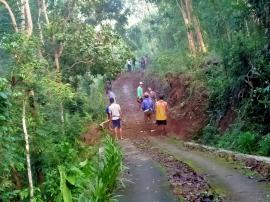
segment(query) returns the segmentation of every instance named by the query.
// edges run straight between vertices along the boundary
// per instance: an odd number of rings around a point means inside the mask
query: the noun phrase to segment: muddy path
[[[163,138],[157,133],[155,124],[153,122],[145,123],[142,113],[136,100],[136,89],[140,80],[142,77],[141,73],[128,73],[120,76],[113,84],[113,90],[116,94],[116,100],[121,106],[123,117],[123,129],[125,140],[120,142],[123,148],[125,155],[125,163],[129,168],[127,178],[133,182],[127,185],[126,189],[120,191],[119,195],[122,195],[121,202],[130,201],[143,201],[147,202],[156,201],[175,201],[170,190],[168,181],[165,180],[171,176],[166,176],[165,172],[157,166],[158,163],[142,151],[138,152],[134,146],[135,140],[146,138],[152,143],[148,147],[157,147],[163,152],[175,157],[186,163],[196,167],[195,171],[205,177],[212,187],[226,195],[225,201],[241,201],[245,202],[270,201],[270,192],[269,185],[265,183],[261,183],[255,179],[250,179],[241,172],[233,168],[220,163],[219,160],[212,159],[206,154],[201,153],[188,150],[167,140],[167,138]],[[168,129],[169,133],[179,133],[176,135],[181,136],[181,129],[182,125],[176,121],[169,121]],[[147,185],[151,179],[155,182],[154,185]],[[141,195],[147,196],[147,200],[142,200]],[[156,191],[149,191],[150,189]],[[167,196],[164,198],[161,196]]]
[[[116,94],[116,98],[117,102],[121,105],[121,109],[123,114],[123,130],[125,138],[129,138],[130,139],[144,137],[150,135],[148,134],[155,135],[159,135],[156,130],[156,126],[152,123],[154,122],[145,123],[142,111],[140,111],[139,105],[136,100],[136,90],[143,76],[140,72],[136,72],[132,73],[127,73],[120,76],[113,84],[113,90]],[[168,124],[169,124],[167,128],[167,132],[170,133],[181,135],[181,131],[188,126],[183,126],[183,124],[178,122],[175,120],[170,120]],[[148,88],[145,85],[144,88]]]
[[[161,202],[178,201],[174,196],[170,189],[166,174],[162,169],[160,165],[135,147],[131,140],[144,137],[153,130],[153,123],[145,124],[143,114],[139,109],[139,105],[136,101],[136,89],[141,77],[141,73],[131,73],[123,75],[116,80],[113,85],[113,90],[116,95],[116,101],[120,104],[123,116],[122,119],[124,136],[125,140],[121,141],[120,144],[124,153],[124,163],[127,168],[124,175],[125,187],[119,190],[115,195],[118,195],[117,199],[121,202]]]

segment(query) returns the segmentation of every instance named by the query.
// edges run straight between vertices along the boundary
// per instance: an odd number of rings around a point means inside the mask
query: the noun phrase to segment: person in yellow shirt
[[[168,105],[166,101],[164,101],[164,97],[165,96],[161,95],[160,94],[159,99],[156,103],[155,111],[156,113],[156,123],[158,127],[158,129],[162,131],[163,134],[166,134],[167,117],[168,109]]]

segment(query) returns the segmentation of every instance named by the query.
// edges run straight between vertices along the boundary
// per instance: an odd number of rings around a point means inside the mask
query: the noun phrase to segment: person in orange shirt
[[[156,103],[155,111],[156,113],[156,123],[158,127],[158,129],[162,131],[163,134],[166,134],[167,117],[168,109],[168,105],[166,101],[164,101],[164,97],[165,96],[161,95],[160,94],[159,99]]]

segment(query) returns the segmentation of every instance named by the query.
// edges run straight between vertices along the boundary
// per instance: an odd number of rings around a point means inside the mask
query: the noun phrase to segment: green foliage
[[[209,118],[209,123],[203,130],[200,141],[206,144],[217,145],[227,148],[247,153],[259,153],[267,155],[268,151],[267,142],[268,140],[265,135],[269,133],[270,109],[270,99],[269,94],[270,84],[269,60],[270,56],[269,51],[269,13],[269,1],[247,1],[241,0],[237,1],[225,0],[216,1],[208,0],[194,0],[192,3],[194,17],[198,17],[201,30],[202,30],[203,38],[209,52],[205,54],[194,57],[189,57],[187,46],[187,34],[180,11],[175,2],[163,1],[153,1],[149,0],[157,6],[159,12],[155,15],[150,15],[142,23],[131,28],[128,33],[134,48],[141,49],[136,52],[151,52],[154,56],[152,60],[151,71],[164,76],[167,72],[176,73],[182,73],[192,75],[194,79],[193,83],[195,87],[202,84],[208,89],[209,95],[209,104],[208,108]],[[234,123],[230,127],[228,134],[222,135],[216,127],[223,118],[231,118]],[[233,111],[238,117],[236,120],[227,113]],[[188,31],[194,31],[193,27],[188,27]],[[134,31],[138,31],[138,35],[134,35]]]
[[[268,134],[262,138],[259,142],[259,147],[258,154],[265,156],[270,156],[270,135]]]
[[[65,165],[65,167],[61,166],[59,167],[60,179],[60,188],[62,195],[63,201],[68,202],[72,200],[72,198],[80,201],[95,201],[97,202],[110,201],[112,197],[112,192],[116,187],[119,179],[119,175],[122,169],[122,155],[119,147],[115,141],[108,135],[104,137],[104,139],[98,150],[98,147],[94,148],[97,152],[91,158],[76,164]]]
[[[208,145],[212,145],[213,146],[217,144],[218,142],[218,138],[217,138],[219,133],[218,129],[216,127],[209,125],[208,125],[204,128],[203,129],[202,134],[199,138],[200,143]]]
[[[181,53],[181,52],[173,50],[169,51],[163,52],[161,52],[155,56],[152,60],[151,67],[151,71],[152,71],[161,75],[164,75],[169,72],[181,73],[188,72],[191,67],[194,67],[194,63],[191,62],[189,56]]]
[[[258,138],[259,138],[257,134],[249,132],[245,132],[234,131],[230,132],[232,133],[226,134],[219,140],[218,145],[223,148],[232,149],[236,150],[243,153],[250,153],[248,154],[256,153],[258,149]]]
[[[247,131],[248,132],[242,132],[241,130],[233,129],[229,131],[224,134],[221,134],[217,128],[210,125],[209,125],[204,128],[202,135],[199,140],[201,143],[220,147],[226,149],[238,151],[242,153],[255,154],[253,153],[264,155],[268,155],[269,147],[266,143],[270,140],[268,136],[262,138],[257,134],[256,133]]]
[[[60,166],[59,168],[60,178],[60,188],[62,195],[63,201],[66,202],[72,202],[72,195],[70,190],[67,186],[67,184],[66,184],[68,180],[67,181],[68,177],[66,175],[64,167]],[[71,181],[70,179],[69,181]]]
[[[110,198],[112,192],[116,185],[118,176],[121,169],[121,153],[115,142],[107,140],[103,143],[105,148],[109,147],[107,156],[103,163],[105,174],[99,174],[99,168],[100,164],[98,154],[97,147],[88,147],[80,142],[80,136],[91,122],[103,121],[105,104],[103,81],[108,78],[113,78],[121,72],[126,60],[131,54],[130,50],[118,32],[123,30],[126,22],[124,17],[125,13],[119,12],[123,8],[122,1],[105,1],[96,1],[89,10],[84,10],[87,2],[77,1],[73,3],[66,1],[48,2],[48,15],[50,22],[47,26],[42,15],[40,19],[41,30],[36,21],[38,17],[37,1],[31,5],[34,28],[32,36],[28,37],[22,32],[14,33],[10,24],[10,20],[3,11],[2,4],[0,8],[1,12],[0,30],[2,34],[0,40],[0,71],[3,78],[0,78],[0,153],[1,157],[0,172],[0,201],[29,201],[29,189],[25,153],[24,133],[22,127],[22,104],[26,99],[26,124],[30,138],[30,148],[31,164],[35,201],[76,201],[89,191],[89,186],[93,185],[95,189],[99,189],[95,184],[96,176],[98,176],[99,187],[104,190],[106,199]],[[107,17],[95,19],[99,28],[84,22],[82,16],[93,17],[91,11],[100,11],[114,17],[117,21],[117,32],[112,26],[98,24]],[[16,17],[21,17],[20,6],[17,1],[8,1]],[[93,194],[89,194],[84,197],[85,201],[89,201]],[[56,68],[56,58],[59,62],[59,69]],[[105,9],[105,5],[114,7]],[[92,201],[104,201],[97,198]],[[20,27],[20,18],[17,22]],[[95,196],[101,197],[99,193]],[[110,171],[113,166],[114,170]]]
[[[250,132],[245,132],[238,135],[237,144],[237,149],[245,153],[252,153],[252,152],[257,150],[257,145],[258,135]]]

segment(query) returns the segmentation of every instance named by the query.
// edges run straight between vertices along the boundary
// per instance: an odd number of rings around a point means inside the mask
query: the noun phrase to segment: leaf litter
[[[213,189],[207,182],[205,176],[197,173],[187,164],[181,161],[176,159],[175,157],[163,152],[159,149],[151,146],[150,141],[145,138],[143,139],[138,139],[133,142],[139,149],[146,153],[154,160],[161,164],[165,168],[168,178],[168,180],[173,189],[174,194],[188,202],[220,202],[224,199],[216,193]]]

